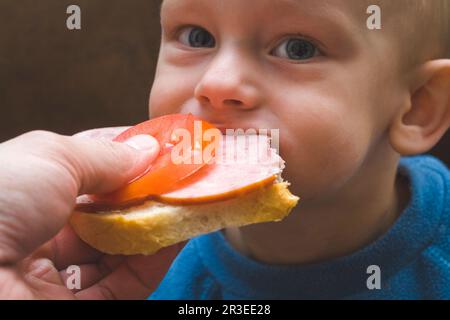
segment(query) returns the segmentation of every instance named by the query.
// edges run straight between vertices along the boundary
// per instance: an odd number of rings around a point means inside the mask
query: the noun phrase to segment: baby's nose
[[[257,87],[254,80],[254,76],[251,69],[243,66],[235,61],[226,61],[222,60],[212,62],[195,88],[195,97],[200,101],[202,105],[208,105],[214,108],[221,109],[229,107],[244,109],[252,109],[258,107],[261,102],[261,94]]]

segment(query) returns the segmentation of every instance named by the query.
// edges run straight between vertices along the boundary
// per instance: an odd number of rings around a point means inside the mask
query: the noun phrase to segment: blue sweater
[[[266,265],[250,259],[238,253],[227,242],[220,231],[195,238],[188,243],[172,265],[168,273],[150,299],[450,299],[450,176],[449,171],[444,164],[429,156],[408,157],[400,161],[399,172],[408,178],[411,191],[411,197],[409,205],[388,232],[368,246],[350,255],[320,264],[280,266]],[[371,265],[379,266],[380,270],[366,269]],[[376,289],[368,289],[367,283],[375,285]],[[381,288],[377,289],[377,279],[380,279]]]

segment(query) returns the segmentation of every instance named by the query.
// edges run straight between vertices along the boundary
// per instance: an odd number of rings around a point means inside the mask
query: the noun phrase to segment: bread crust
[[[297,204],[299,198],[290,193],[287,182],[279,182],[258,188],[238,197],[227,200],[210,203],[190,205],[175,205],[149,200],[140,205],[116,211],[90,213],[79,211],[74,211],[70,219],[70,224],[83,241],[100,251],[104,253],[130,255],[139,254],[150,255],[164,247],[204,234],[228,227],[236,227],[256,223],[283,220]]]

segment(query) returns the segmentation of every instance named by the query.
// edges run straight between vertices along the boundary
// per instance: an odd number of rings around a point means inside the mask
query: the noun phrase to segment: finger
[[[80,273],[80,288],[72,290],[74,293],[92,286],[111,273],[124,261],[125,257],[121,255],[104,255],[95,262],[87,264],[78,265]],[[73,274],[66,271],[69,269],[64,269],[59,271],[60,277],[65,284],[67,281],[67,279]]]
[[[151,136],[147,135],[138,135],[132,137],[123,143],[79,137],[72,137],[73,148],[70,156],[73,158],[66,157],[66,163],[78,186],[79,194],[90,193],[104,193],[112,191],[134,178],[146,170],[159,153],[159,144],[157,140]]]
[[[45,258],[39,258],[37,259],[32,259],[22,264],[21,269],[23,276],[26,281],[27,285],[31,287],[32,291],[35,295],[33,298],[44,299],[74,299],[74,295],[67,289],[58,272],[54,266],[52,261]]]
[[[82,299],[144,299],[150,295],[157,287],[169,268],[173,260],[181,249],[182,245],[178,244],[170,247],[164,248],[152,256],[131,256],[127,258],[110,274],[97,283],[86,289],[76,293],[77,298]]]
[[[71,265],[81,265],[85,264],[96,263],[104,254],[93,248],[80,239],[73,230],[70,225],[66,225],[50,242],[49,247],[50,252],[48,253],[48,257],[53,261],[57,270],[62,270]]]
[[[113,139],[121,133],[131,127],[128,126],[123,126],[119,127],[112,127],[98,128],[87,130],[74,134],[73,136],[81,137],[85,137],[97,139],[101,138],[104,139],[111,140]]]
[[[0,162],[6,169],[0,172],[0,184],[2,191],[0,198],[1,207],[0,216],[0,263],[13,263],[30,254],[57,234],[66,224],[75,204],[75,197],[81,193],[105,193],[115,190],[148,169],[152,162],[159,152],[159,144],[156,139],[148,135],[137,135],[122,143],[79,137],[69,137],[43,131],[38,131],[25,134],[0,145],[2,155]]]

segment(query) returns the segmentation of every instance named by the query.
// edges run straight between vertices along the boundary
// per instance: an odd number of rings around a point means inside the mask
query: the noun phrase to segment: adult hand
[[[103,254],[90,247],[79,239],[67,223],[78,195],[89,193],[103,193],[113,191],[146,170],[159,152],[159,146],[156,140],[149,136],[136,136],[124,143],[112,142],[106,139],[93,139],[89,137],[114,136],[124,128],[117,128],[94,131],[71,137],[43,131],[30,132],[0,144],[0,299],[102,299],[106,298],[127,299],[145,299],[157,286],[180,249],[180,245],[166,248],[151,256],[112,256]],[[81,290],[69,290],[66,286],[66,268],[71,265],[79,265],[81,273]]]

